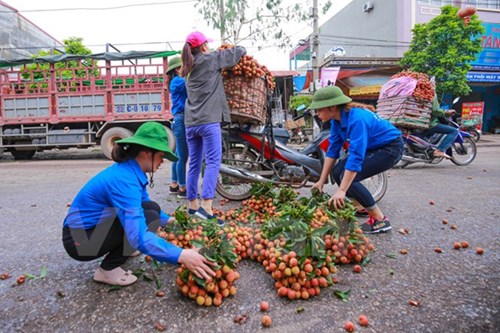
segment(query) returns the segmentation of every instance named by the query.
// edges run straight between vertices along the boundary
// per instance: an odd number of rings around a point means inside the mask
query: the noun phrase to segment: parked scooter
[[[479,142],[481,135],[480,131],[476,128],[476,126],[481,123],[477,120],[475,119],[465,120],[461,119],[456,121],[460,123],[460,130],[464,131],[469,133],[475,142]]]
[[[404,131],[403,136],[405,144],[405,148],[403,156],[396,166],[397,167],[404,168],[410,164],[419,162],[431,164],[436,164],[442,161],[443,157],[436,157],[432,154],[437,148],[438,144],[444,135],[442,134],[435,134],[428,138],[425,135],[425,131]],[[450,156],[453,163],[460,166],[469,165],[475,159],[477,152],[476,144],[470,133],[461,130],[451,147],[447,149],[446,154]],[[449,125],[457,128],[461,127],[457,123],[448,118]]]
[[[251,196],[251,184],[257,182],[272,182],[277,185],[287,185],[295,188],[310,187],[319,180],[321,173],[326,151],[329,145],[329,130],[323,130],[301,151],[296,150],[275,139],[272,130],[272,124],[268,123],[265,127],[264,133],[253,132],[243,127],[233,126],[225,130],[223,134],[224,147],[223,162],[221,167],[216,189],[221,196],[231,200],[244,200]],[[384,172],[362,181],[377,201],[383,197],[387,188],[387,174]],[[332,173],[329,181],[334,182]]]

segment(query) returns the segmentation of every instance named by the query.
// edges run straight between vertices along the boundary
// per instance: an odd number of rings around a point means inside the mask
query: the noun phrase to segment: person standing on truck
[[[103,170],[88,181],[73,200],[63,224],[62,240],[65,249],[69,256],[78,261],[88,261],[104,257],[93,277],[94,281],[114,285],[126,286],[134,283],[138,279],[132,273],[121,268],[133,252],[137,250],[161,262],[185,264],[196,276],[209,280],[216,274],[209,266],[216,265],[198,253],[198,249],[183,249],[172,244],[155,234],[158,228],[175,219],[163,212],[158,204],[150,199],[146,186],[153,186],[153,173],[157,170],[165,158],[175,162],[177,158],[169,148],[166,130],[162,124],[155,122],[146,122],[140,126],[133,136],[117,141],[112,153],[112,157],[115,163]],[[148,183],[147,172],[151,177]]]
[[[369,215],[368,221],[361,225],[362,232],[372,234],[390,231],[392,228],[388,218],[381,211],[370,192],[361,184],[362,180],[373,176],[391,168],[402,158],[404,147],[401,132],[386,120],[382,119],[367,106],[357,103],[353,103],[351,98],[344,95],[341,89],[335,86],[329,86],[317,90],[313,96],[313,100],[309,108],[317,110],[318,117],[324,122],[331,121],[329,144],[319,181],[312,186],[322,191],[332,169],[334,178],[339,188],[329,200],[329,204],[333,205],[336,210],[343,207],[346,196],[355,200],[355,204],[360,205],[365,208],[358,213],[364,212]],[[336,163],[343,145],[345,141],[349,141],[348,155],[346,159],[341,159]]]
[[[187,37],[182,52],[182,68],[181,75],[186,78],[187,96],[185,108],[185,117],[186,135],[189,153],[189,169],[187,177],[187,198],[189,202],[188,212],[202,219],[210,219],[214,218],[212,207],[212,202],[215,195],[216,185],[222,159],[222,144],[221,123],[227,123],[231,121],[222,79],[221,70],[227,67],[231,67],[237,64],[242,56],[246,54],[245,48],[238,46],[222,50],[209,51],[208,42],[211,41],[200,32],[192,32]],[[205,167],[202,186],[201,205],[198,199],[198,180],[201,173],[203,157],[205,160]],[[224,221],[218,220],[219,225]]]
[[[169,82],[169,88],[172,104],[171,111],[173,115],[173,131],[176,141],[176,154],[178,158],[178,161],[172,163],[171,174],[171,182],[169,188],[169,194],[177,194],[177,198],[186,198],[186,168],[188,156],[188,148],[186,139],[185,120],[184,114],[185,104],[187,97],[187,93],[184,78],[180,76],[180,70],[182,63],[180,57],[174,57],[168,61],[167,75]]]

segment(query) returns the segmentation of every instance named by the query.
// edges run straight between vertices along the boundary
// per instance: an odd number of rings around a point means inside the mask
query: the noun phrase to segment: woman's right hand
[[[199,249],[184,249],[181,254],[178,260],[179,263],[183,264],[192,272],[199,278],[205,279],[207,281],[211,281],[213,276],[215,276],[215,272],[209,266],[216,266],[216,263],[208,260],[203,255],[199,254]]]
[[[312,187],[312,189],[318,189],[322,194],[323,190],[324,182],[320,181],[316,182]]]

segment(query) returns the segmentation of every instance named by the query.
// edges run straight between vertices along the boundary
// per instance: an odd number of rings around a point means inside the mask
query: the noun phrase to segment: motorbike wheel
[[[387,190],[388,182],[388,177],[386,172],[383,172],[361,181],[361,182],[369,191],[372,195],[376,203],[377,202],[382,199],[385,194]]]
[[[291,143],[299,145],[302,143],[302,138],[300,136],[296,135],[294,136],[290,139]]]
[[[455,142],[451,147],[452,151],[452,157],[451,161],[455,164],[459,166],[465,166],[470,164],[475,158],[477,154],[477,148],[475,143],[473,139],[469,137],[462,138],[464,142],[462,143]]]
[[[469,129],[466,131],[473,136],[472,137],[474,141],[474,142],[478,142],[480,139],[481,134],[480,133],[477,129],[473,128]]]
[[[239,201],[244,200],[251,197],[251,183],[247,180],[230,176],[229,175],[220,173],[217,180],[216,190],[219,195],[230,200]],[[253,163],[247,163],[257,161],[258,155],[254,152],[249,150],[245,147],[239,146],[231,146],[228,151],[224,153],[222,163],[240,169],[251,171],[261,170],[259,166]]]

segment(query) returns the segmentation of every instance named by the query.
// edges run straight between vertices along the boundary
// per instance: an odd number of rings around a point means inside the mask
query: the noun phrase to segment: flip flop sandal
[[[119,267],[109,271],[104,270],[100,267],[98,267],[93,277],[94,281],[111,285],[127,286],[132,284],[136,282],[137,278],[130,270],[126,271]]]

